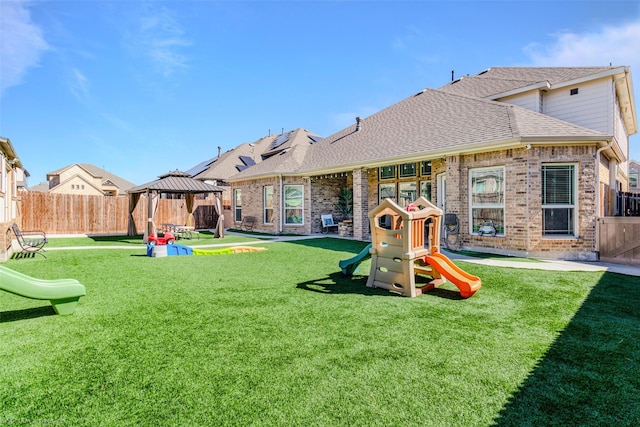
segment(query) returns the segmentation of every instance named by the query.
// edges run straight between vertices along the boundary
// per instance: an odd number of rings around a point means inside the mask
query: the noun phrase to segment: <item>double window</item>
[[[543,236],[576,236],[575,230],[577,209],[576,176],[576,167],[572,164],[547,164],[542,166],[542,202]]]
[[[489,167],[470,170],[470,189],[471,233],[478,233],[481,227],[492,226],[495,230],[496,234],[504,234],[505,197],[504,191],[505,177],[505,172],[504,167]]]

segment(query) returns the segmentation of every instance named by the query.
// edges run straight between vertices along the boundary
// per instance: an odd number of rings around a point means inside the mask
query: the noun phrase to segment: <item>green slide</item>
[[[80,297],[86,295],[85,285],[80,284],[76,279],[63,279],[51,280],[37,279],[10,269],[0,265],[0,289],[23,297],[40,300],[50,300],[55,312],[60,315],[67,315],[73,313]]]
[[[369,244],[357,255],[353,257],[339,262],[339,266],[342,270],[342,273],[347,276],[352,276],[357,270],[361,262],[369,258],[370,256],[369,250],[373,247]]]

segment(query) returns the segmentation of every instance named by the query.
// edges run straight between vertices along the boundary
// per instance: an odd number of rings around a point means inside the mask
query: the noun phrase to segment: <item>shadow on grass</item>
[[[370,296],[393,295],[397,295],[382,289],[372,288],[366,287],[366,277],[349,278],[345,276],[340,272],[335,272],[323,278],[303,282],[297,284],[297,288],[324,294],[358,294]]]
[[[51,305],[34,308],[25,309],[0,312],[0,323],[5,323],[48,316],[56,315],[55,311]]]
[[[358,294],[370,296],[401,296],[400,294],[379,288],[370,288],[366,286],[367,276],[359,276],[350,278],[344,275],[340,272],[335,272],[326,277],[307,281],[297,284],[297,288],[324,294]],[[436,288],[423,294],[424,297],[436,297],[454,300],[462,300],[459,292],[447,289],[440,288]]]
[[[572,425],[589,426],[635,426],[640,425],[640,315],[640,284],[637,277],[625,276],[612,273],[604,273],[600,281],[591,291],[578,311],[519,389],[510,399],[493,423],[498,426]]]

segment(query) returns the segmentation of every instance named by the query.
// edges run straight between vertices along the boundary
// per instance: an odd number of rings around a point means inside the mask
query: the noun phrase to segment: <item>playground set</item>
[[[149,237],[147,245],[147,256],[152,257],[180,256],[187,255],[212,255],[231,254],[263,251],[267,249],[262,247],[240,246],[236,246],[223,248],[211,249],[195,248],[175,243],[176,238],[169,230],[165,230],[163,237],[158,237],[152,234]]]
[[[481,286],[481,279],[464,271],[458,267],[447,257],[440,252],[440,234],[443,212],[422,196],[404,209],[391,199],[386,199],[378,206],[369,212],[372,241],[365,249],[353,258],[340,261],[339,265],[345,275],[352,275],[363,260],[371,258],[370,272],[366,286],[386,289],[410,297],[416,297],[441,285],[448,280],[458,288],[462,298],[470,298]],[[416,275],[426,276],[432,280],[421,286],[416,286]]]

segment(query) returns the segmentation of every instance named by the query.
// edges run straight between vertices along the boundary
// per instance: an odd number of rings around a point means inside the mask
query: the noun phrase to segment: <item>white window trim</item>
[[[233,215],[234,221],[241,221],[242,219],[242,190],[240,189],[234,189],[233,192]],[[237,213],[238,211],[237,200],[239,194],[241,202],[240,211],[240,216],[239,219]]]
[[[305,209],[304,185],[300,184],[288,184],[284,186],[283,201],[284,225],[289,227],[294,226],[294,227],[303,226],[305,222],[304,207]],[[288,216],[287,215],[286,199],[287,187],[300,187],[302,196],[301,199],[301,204],[299,209],[301,210],[301,217],[302,219],[300,223],[288,223],[287,220]]]
[[[472,172],[476,171],[501,169],[503,178],[502,189],[502,204],[483,204],[482,208],[501,208],[503,213],[502,217],[503,225],[503,232],[495,235],[503,237],[506,236],[506,182],[507,178],[505,165],[501,166],[496,166],[472,168],[469,169],[468,180],[469,217],[468,219],[469,229],[469,234],[476,236],[480,235],[476,232],[473,232],[473,208],[480,208],[473,205],[473,199],[472,195],[473,187]]]
[[[263,218],[264,224],[268,224],[272,226],[273,222],[267,222],[267,210],[271,210],[272,212],[272,218],[276,217],[273,215],[274,211],[273,200],[274,202],[274,189],[272,185],[268,185],[263,187]],[[266,193],[268,188],[272,189],[271,190],[272,205],[270,209],[266,205]]]
[[[578,179],[579,165],[576,163],[566,162],[568,163],[542,163],[540,169],[541,173],[540,177],[541,183],[541,197],[543,197],[544,188],[542,186],[542,168],[545,166],[573,166],[573,196],[574,204],[555,204],[545,205],[541,199],[542,216],[541,233],[544,240],[553,240],[574,239],[578,238],[578,210],[579,202]],[[545,235],[544,224],[544,211],[546,207],[553,208],[573,208],[573,233],[570,235]]]

